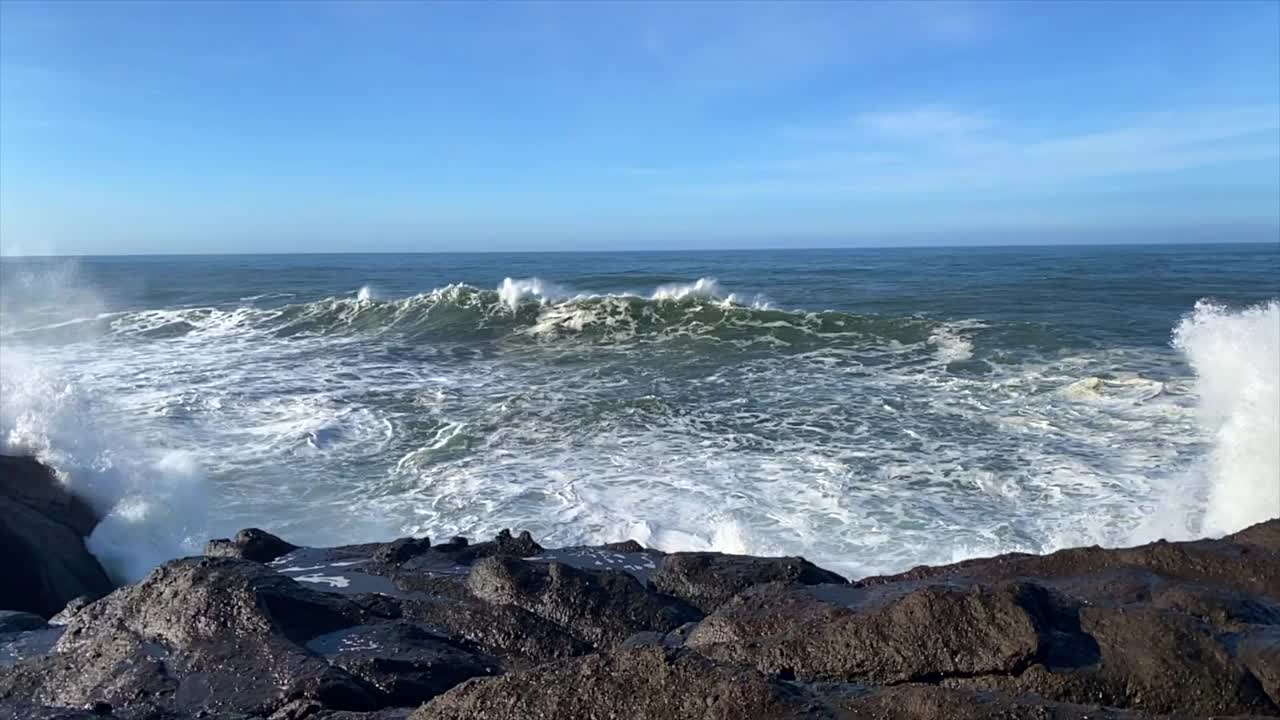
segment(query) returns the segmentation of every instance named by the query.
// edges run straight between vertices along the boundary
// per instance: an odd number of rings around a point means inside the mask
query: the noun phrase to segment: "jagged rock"
[[[391,564],[398,564],[417,556],[430,549],[430,542],[428,538],[401,538],[385,545],[374,552],[372,559],[376,562]]]
[[[94,601],[94,598],[87,596],[79,596],[69,601],[63,609],[49,619],[49,623],[55,625],[65,625],[75,614]]]
[[[314,638],[306,644],[308,649],[327,658],[331,664],[345,670],[381,691],[387,703],[400,706],[418,705],[471,677],[496,674],[500,667],[497,659],[476,655],[447,638],[427,631],[416,625],[404,622],[395,622],[349,628]]]
[[[996,693],[965,691],[929,685],[905,684],[868,691],[864,689],[835,689],[830,703],[837,708],[841,719],[856,720],[1041,720],[1155,720],[1153,715],[1093,706],[1052,702],[1031,696],[1010,696]],[[1160,716],[1165,720],[1170,720],[1169,716]]]
[[[453,537],[448,544],[434,546],[432,550],[446,556],[456,564],[469,565],[487,557],[508,557],[523,558],[535,556],[544,549],[534,541],[530,533],[524,531],[517,537],[513,537],[509,530],[503,530],[491,541],[472,544],[464,537]]]
[[[1184,713],[1195,716],[1245,714],[1274,715],[1280,712],[1245,664],[1235,658],[1203,621],[1183,614],[1148,608],[1115,608],[1087,607],[1080,610],[1081,629],[1097,642],[1100,652],[1099,663],[1070,672],[1056,672],[1038,663],[1024,672],[1000,676],[961,678],[945,681],[949,686],[1019,693],[1033,693],[1052,700],[1103,705],[1159,713]]]
[[[406,720],[409,716],[413,709],[408,707],[398,708],[390,708],[369,712],[337,711],[326,709],[320,704],[313,701],[297,700],[289,703],[271,715],[268,720]]]
[[[424,699],[414,718],[659,718],[796,718],[909,720],[1003,718],[1135,720],[1227,714],[1280,715],[1280,599],[1273,591],[1280,552],[1280,523],[1270,521],[1220,540],[1157,544],[1120,550],[1088,548],[1045,556],[1008,556],[850,583],[798,559],[683,553],[668,556],[632,543],[544,550],[526,533],[473,544],[459,538],[437,546],[411,537],[387,543],[257,552],[275,536],[248,530],[213,551],[273,558],[264,564],[236,558],[195,558],[167,563],[142,582],[92,603],[72,602],[55,619],[67,623],[0,636],[0,717],[81,720],[106,703],[120,720],[263,720],[403,720]]]
[[[636,553],[655,552],[647,549],[636,540],[631,539],[619,542],[607,543],[600,546],[602,549],[614,552],[633,554]]]
[[[47,624],[45,618],[31,613],[16,611],[0,611],[0,634],[16,633],[45,628]]]
[[[5,581],[0,584],[0,609],[27,611],[47,618],[61,610],[68,601],[80,595],[99,597],[113,590],[113,584],[99,563],[86,549],[84,541],[97,524],[97,518],[87,503],[70,493],[48,468],[31,458],[0,455],[0,556],[5,559]]]
[[[879,683],[896,683],[991,673],[1018,673],[1048,651],[1050,629],[1054,626],[1053,601],[1047,590],[1025,582],[994,587],[933,585],[895,588],[892,593],[874,593],[830,585],[791,587],[781,584],[761,585],[736,597],[694,628],[686,644],[715,659],[751,665],[763,671],[796,676],[808,680],[855,680]]]
[[[205,556],[240,558],[266,564],[299,548],[268,532],[255,528],[249,528],[240,530],[233,539],[213,539],[207,543],[204,552]]]
[[[1095,602],[1127,602],[1142,598],[1126,598],[1117,588],[1136,588],[1140,597],[1152,577],[1280,600],[1280,519],[1264,522],[1222,539],[1172,543],[1162,541],[1132,548],[1104,549],[1096,546],[1063,550],[1043,556],[1015,553],[936,567],[921,566],[899,575],[866,578],[854,584],[863,587],[926,579],[988,582],[1021,578],[1035,578],[1040,584],[1051,584],[1072,595]]]
[[[591,571],[574,568],[558,563],[535,563],[512,557],[495,556],[481,560],[474,565],[467,579],[467,586],[475,596],[491,603],[521,607],[564,628],[569,634],[598,648],[610,647],[621,642],[634,633],[646,630],[669,631],[701,616],[697,610],[677,599],[649,591],[634,578],[624,572],[612,570]]]
[[[829,583],[841,584],[847,582],[844,577],[818,567],[799,557],[762,558],[706,552],[666,554],[652,578],[652,582],[658,591],[683,599],[704,612],[711,612],[734,595],[754,585],[772,582],[787,582],[806,585]]]
[[[405,619],[442,628],[451,637],[471,643],[486,653],[499,656],[506,669],[521,668],[544,662],[580,655],[590,651],[591,645],[575,637],[556,624],[515,605],[494,605],[474,597],[460,583],[441,584],[438,593],[427,599],[411,599],[401,603]]]
[[[1236,659],[1257,679],[1273,704],[1280,709],[1280,624],[1269,626],[1255,626],[1231,638]]]
[[[593,655],[544,665],[526,672],[490,679],[468,681],[431,701],[412,715],[412,720],[522,720],[536,718],[658,720],[782,720],[831,717],[821,701],[804,690],[748,669],[722,666],[690,651],[655,648],[640,648]]]
[[[191,558],[167,563],[151,573],[141,584],[124,588],[73,615],[51,655],[20,664],[0,677],[0,701],[23,699],[49,705],[78,706],[101,700],[123,707],[144,700],[165,711],[192,713],[201,709],[267,714],[292,699],[312,699],[329,709],[376,710],[390,703],[403,688],[392,683],[387,690],[301,646],[318,636],[355,625],[387,621],[393,609],[381,600],[316,592],[253,561],[224,558]],[[401,646],[382,658],[366,655],[362,666],[354,656],[347,658],[376,678],[382,660],[413,665],[411,649]],[[437,653],[414,667],[420,685],[433,666]],[[452,679],[463,673],[461,661],[444,673]],[[460,649],[453,659],[460,661],[464,653]]]

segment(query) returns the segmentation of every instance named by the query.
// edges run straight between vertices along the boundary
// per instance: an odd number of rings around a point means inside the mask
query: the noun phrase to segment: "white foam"
[[[973,345],[969,339],[960,334],[961,330],[972,326],[962,326],[958,324],[947,324],[941,326],[932,333],[928,339],[929,344],[937,347],[937,357],[941,362],[946,363],[969,360],[973,355]]]
[[[570,297],[570,292],[559,286],[536,277],[517,279],[506,277],[497,290],[500,302],[514,312],[523,301],[534,300],[543,303]]]
[[[350,579],[342,576],[327,576],[316,574],[311,575],[301,575],[293,578],[298,581],[316,584],[325,584],[335,588],[342,588],[349,587],[351,583]]]
[[[1202,300],[1174,332],[1174,345],[1184,352],[1196,375],[1200,419],[1206,432],[1212,435],[1214,446],[1210,457],[1208,505],[1204,520],[1206,532],[1227,533],[1280,515],[1280,300],[1235,312]]]
[[[724,299],[726,295],[715,278],[703,277],[692,283],[670,284],[658,287],[651,295],[651,299],[658,300],[682,300],[687,298]]]
[[[33,447],[81,488],[100,483],[107,521],[90,543],[123,576],[162,558],[196,550],[188,542],[259,524],[297,543],[323,545],[388,539],[405,534],[486,536],[506,527],[530,530],[547,547],[635,539],[659,549],[802,555],[851,576],[1015,550],[1040,552],[1077,544],[1123,544],[1142,534],[1170,537],[1198,535],[1209,506],[1267,505],[1268,496],[1231,500],[1237,479],[1256,489],[1276,467],[1267,450],[1266,402],[1275,408],[1275,305],[1245,314],[1196,309],[1177,340],[1198,374],[1193,383],[1171,348],[1093,350],[1071,355],[999,364],[983,375],[955,372],[947,365],[983,349],[974,323],[921,323],[887,341],[857,323],[829,323],[819,314],[776,317],[735,310],[705,313],[709,303],[734,303],[711,278],[641,294],[585,297],[535,278],[507,279],[496,293],[456,284],[400,300],[336,299],[280,310],[195,308],[134,313],[112,320],[135,331],[184,321],[195,329],[159,342],[105,339],[82,347],[31,348],[35,379],[8,369],[25,349],[5,341],[1,415],[6,439]],[[619,343],[512,343],[518,351],[451,355],[447,343],[423,343],[391,353],[369,332],[275,335],[277,316],[357,328],[408,325],[440,303],[469,307],[480,322],[504,320],[514,308],[531,321],[530,333],[554,336],[589,329]],[[691,358],[647,339],[708,331],[767,328],[821,340],[802,353],[758,353],[672,372],[668,366]],[[1215,514],[1220,532],[1249,521]],[[165,458],[175,448],[195,462]],[[1223,487],[1208,499],[1208,479]],[[1139,373],[1158,367],[1160,381]]]
[[[202,477],[190,456],[161,449],[146,449],[129,442],[122,434],[97,423],[98,413],[112,402],[86,389],[52,358],[31,359],[16,347],[6,346],[0,356],[0,427],[4,452],[32,454],[53,468],[72,490],[88,500],[102,519],[86,544],[117,581],[137,581],[157,563],[193,551],[203,543],[203,518],[207,505]]]

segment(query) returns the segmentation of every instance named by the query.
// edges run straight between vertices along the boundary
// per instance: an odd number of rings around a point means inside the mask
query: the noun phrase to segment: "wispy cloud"
[[[950,137],[969,134],[990,128],[994,124],[991,118],[981,113],[965,112],[936,107],[923,107],[900,111],[863,112],[855,116],[856,125],[882,133],[909,138],[927,138]]]
[[[774,194],[794,196],[878,193],[963,192],[1060,184],[1079,180],[1186,171],[1234,161],[1280,156],[1280,108],[1268,105],[1154,113],[1125,118],[1094,129],[1039,130],[1002,119],[990,113],[933,106],[865,112],[836,123],[783,130],[768,156],[708,169],[699,180],[660,188],[665,193],[719,196]]]

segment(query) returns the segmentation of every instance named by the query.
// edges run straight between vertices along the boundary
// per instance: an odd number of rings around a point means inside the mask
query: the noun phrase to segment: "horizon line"
[[[331,251],[186,252],[101,253],[87,254],[59,253],[47,254],[6,254],[0,251],[0,259],[115,258],[170,257],[339,256],[362,255],[522,255],[545,254],[617,254],[737,252],[767,252],[786,251],[793,252],[877,250],[966,250],[1036,248],[1069,248],[1140,247],[1234,245],[1280,245],[1280,228],[1277,228],[1277,237],[1272,239],[1195,240],[1106,242],[1079,241],[1075,242],[1021,242],[997,244],[972,244],[964,243],[942,244],[848,245],[785,247],[778,246],[679,248],[490,250],[397,250]]]

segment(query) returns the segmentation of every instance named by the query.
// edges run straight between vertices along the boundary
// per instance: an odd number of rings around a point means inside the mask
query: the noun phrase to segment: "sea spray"
[[[51,467],[62,482],[90,503],[101,520],[86,544],[116,582],[136,581],[157,564],[171,558],[198,552],[204,540],[204,520],[208,505],[204,481],[195,460],[187,453],[138,447],[103,419],[119,412],[113,405],[110,384],[91,388],[76,380],[56,354],[38,353],[7,340],[0,353],[0,453],[32,455]],[[89,314],[102,306],[86,284],[77,282],[74,263],[66,263],[24,285],[24,296],[8,295],[2,317],[10,324],[19,318],[43,315],[63,297],[62,313]]]
[[[1254,523],[1280,516],[1280,301],[1274,301],[1237,312],[1203,300],[1175,329],[1173,344],[1184,352],[1195,373],[1200,418],[1206,432],[1213,437],[1213,447],[1208,462],[1208,502],[1204,518],[1205,533],[1229,533]]]

